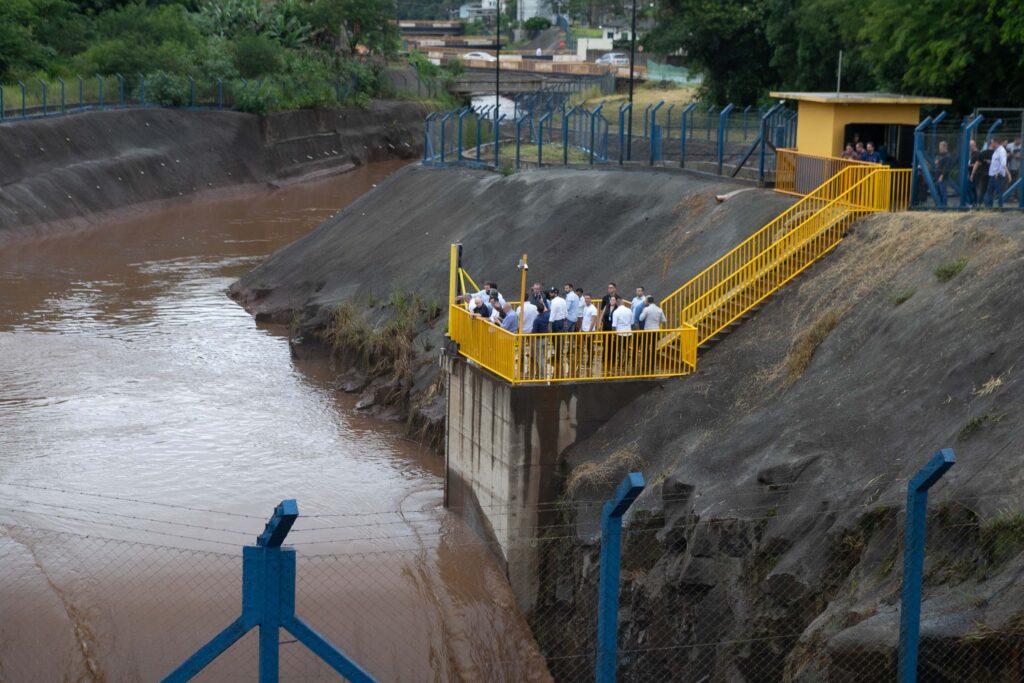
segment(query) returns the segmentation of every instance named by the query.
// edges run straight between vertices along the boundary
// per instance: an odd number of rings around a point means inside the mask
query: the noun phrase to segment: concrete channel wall
[[[513,386],[458,355],[444,355],[443,362],[448,381],[445,489],[446,506],[460,510],[465,521],[488,543],[504,566],[520,608],[528,614],[536,602],[538,587],[536,540],[539,528],[551,524],[555,504],[562,489],[563,468],[562,455],[568,447],[592,435],[621,408],[659,384],[651,381],[587,382],[546,385]]]

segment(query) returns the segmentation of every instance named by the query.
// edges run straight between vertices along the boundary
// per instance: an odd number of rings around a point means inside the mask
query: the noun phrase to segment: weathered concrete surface
[[[590,436],[632,400],[660,385],[649,381],[594,382],[514,387],[461,357],[445,357],[447,379],[446,506],[460,511],[464,519],[485,539],[493,543],[494,552],[504,564],[520,608],[528,614],[535,603],[539,586],[537,539],[539,529],[550,526],[558,518],[555,505],[563,489],[565,449]]]
[[[99,222],[111,212],[150,206],[152,202],[175,200],[253,183],[280,182],[316,174],[339,172],[371,160],[415,157],[422,147],[422,105],[404,102],[375,102],[370,108],[285,112],[264,117],[227,111],[152,109],[107,110],[0,125],[0,241]]]
[[[879,215],[860,221],[834,253],[786,288],[750,320],[699,359],[697,374],[635,399],[594,435],[568,450],[572,472],[581,472],[626,450],[637,457],[650,484],[631,512],[623,562],[632,569],[624,586],[620,648],[656,648],[624,663],[623,680],[657,680],[684,665],[692,680],[892,681],[895,607],[898,602],[901,520],[906,481],[939,447],[954,447],[959,461],[932,494],[933,506],[941,506],[930,522],[923,631],[927,649],[950,652],[938,681],[1016,680],[1012,668],[1023,647],[1021,601],[1024,541],[1018,533],[994,531],[1020,518],[1024,432],[1024,315],[1024,235],[1019,214],[924,214]],[[563,632],[580,633],[592,609],[595,520],[593,502],[608,497],[612,486],[602,481],[576,490],[578,543],[565,544],[545,565],[554,569],[542,579],[545,606],[575,612]],[[787,363],[802,332],[831,313],[838,317],[802,373],[790,378]],[[948,282],[938,280],[936,268],[965,258],[965,268]],[[574,585],[571,598],[557,586]]]

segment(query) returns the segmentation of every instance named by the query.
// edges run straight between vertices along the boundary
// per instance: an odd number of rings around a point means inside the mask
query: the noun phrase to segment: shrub
[[[146,101],[166,106],[181,106],[190,103],[191,88],[187,77],[160,72],[160,73],[146,75]]]
[[[816,350],[838,323],[839,317],[837,313],[830,312],[820,318],[798,336],[786,360],[787,384],[792,384],[801,376],[809,365]]]
[[[939,282],[944,283],[949,281],[958,275],[965,267],[967,263],[967,258],[960,258],[955,260],[946,262],[938,266],[933,272]]]
[[[244,84],[238,81],[231,84],[235,106],[239,110],[259,115],[265,115],[279,108],[281,99],[279,89],[275,84],[250,82]]]
[[[234,47],[234,63],[240,75],[247,79],[262,77],[278,73],[282,67],[282,50],[278,44],[266,36],[260,35],[252,35],[239,38]]]
[[[540,16],[535,16],[525,21],[524,28],[528,31],[534,33],[538,33],[541,31],[549,29],[552,24],[548,18]]]

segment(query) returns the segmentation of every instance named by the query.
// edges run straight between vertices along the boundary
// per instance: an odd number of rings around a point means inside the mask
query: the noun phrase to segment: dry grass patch
[[[612,483],[617,483],[624,473],[640,469],[643,462],[634,450],[634,444],[617,450],[604,460],[597,462],[587,462],[573,469],[566,482],[566,495],[571,498],[583,490],[594,490]]]
[[[798,336],[785,362],[786,370],[787,385],[791,385],[802,376],[809,365],[817,348],[828,336],[838,323],[840,317],[837,312],[833,311],[822,316]]]

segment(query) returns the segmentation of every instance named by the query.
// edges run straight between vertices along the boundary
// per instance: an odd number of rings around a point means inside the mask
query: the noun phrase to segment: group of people
[[[614,282],[608,284],[606,293],[599,299],[568,282],[560,290],[554,286],[545,288],[538,281],[533,284],[524,302],[515,307],[503,297],[496,282],[488,281],[478,293],[456,296],[456,304],[464,305],[473,317],[487,321],[512,333],[532,334],[616,332],[600,350],[605,375],[623,374],[642,365],[644,361],[640,356],[657,347],[649,339],[634,345],[631,339],[633,331],[661,329],[668,322],[665,313],[643,287],[637,287],[632,299],[620,294]],[[595,354],[597,348],[593,337],[586,336],[578,339],[555,342],[546,337],[527,339],[524,347],[526,356],[520,360],[533,379],[560,377],[571,368],[573,373],[596,371]]]
[[[842,156],[843,159],[864,161],[874,163],[883,163],[884,158],[881,150],[877,149],[874,143],[870,141],[866,143],[861,142],[856,135],[853,141],[846,143]]]
[[[608,283],[607,292],[597,304],[592,295],[566,282],[561,291],[553,286],[546,289],[539,282],[533,284],[525,302],[514,309],[500,292],[495,282],[488,281],[480,291],[470,295],[461,295],[456,298],[456,303],[465,305],[473,317],[484,319],[511,332],[529,334],[581,332],[612,331],[623,333],[640,330],[658,330],[666,321],[666,316],[653,297],[648,295],[643,287],[637,287],[631,300],[620,294],[615,283]]]
[[[969,142],[968,177],[966,203],[971,206],[983,205],[990,209],[996,204],[1003,208],[1003,194],[1020,175],[1021,163],[1021,137],[1012,142],[997,136],[986,143],[981,151],[973,138]],[[932,172],[938,199],[937,206],[947,207],[950,187],[956,193],[958,189],[952,178],[955,164],[946,141],[940,141]]]

